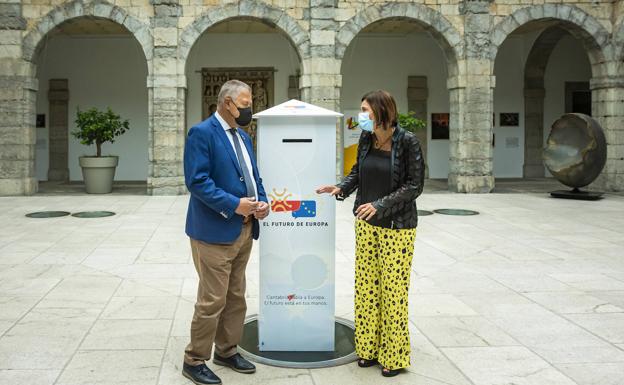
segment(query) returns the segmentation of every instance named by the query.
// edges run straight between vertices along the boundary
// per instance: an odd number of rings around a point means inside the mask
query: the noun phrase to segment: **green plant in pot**
[[[99,194],[111,192],[116,168],[119,160],[118,156],[102,156],[102,144],[107,142],[114,143],[115,138],[125,133],[129,128],[129,124],[128,120],[122,120],[120,116],[114,113],[109,107],[106,111],[101,111],[95,108],[84,111],[77,110],[77,116],[75,121],[77,129],[71,133],[76,138],[80,140],[81,144],[90,146],[96,144],[96,156],[83,156],[79,158],[79,163],[82,169],[86,192]]]
[[[413,111],[409,111],[407,114],[399,113],[398,116],[398,122],[400,126],[406,130],[411,132],[417,134],[421,131],[426,128],[426,121],[422,120],[415,117],[415,113]]]
[[[407,114],[399,113],[398,116],[398,122],[401,127],[408,131],[414,133],[418,137],[421,142],[421,146],[423,149],[423,155],[425,158],[425,177],[428,177],[428,167],[426,163],[426,158],[425,154],[426,150],[426,123],[424,120],[418,119],[413,111],[409,111]]]

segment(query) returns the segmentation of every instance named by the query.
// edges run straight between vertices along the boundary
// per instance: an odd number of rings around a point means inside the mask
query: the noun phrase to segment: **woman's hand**
[[[356,210],[356,214],[357,218],[363,220],[367,221],[374,217],[375,213],[376,215],[377,209],[371,204],[373,203],[365,203],[367,204],[360,205]]]
[[[316,193],[318,194],[329,193],[333,196],[339,195],[341,193],[341,189],[333,185],[325,185],[316,189]]]

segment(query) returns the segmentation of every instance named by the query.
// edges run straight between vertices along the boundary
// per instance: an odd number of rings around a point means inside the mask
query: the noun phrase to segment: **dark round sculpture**
[[[607,148],[605,136],[602,128],[597,121],[587,115],[578,113],[567,113],[553,123],[551,132],[548,138],[544,154],[544,161],[546,166],[556,179],[563,184],[577,189],[588,185],[596,179],[601,172],[606,162]]]

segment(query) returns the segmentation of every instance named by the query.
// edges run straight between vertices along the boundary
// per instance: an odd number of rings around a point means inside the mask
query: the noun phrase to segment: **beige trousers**
[[[215,346],[215,353],[222,357],[229,357],[237,353],[237,346],[241,339],[246,311],[245,291],[246,283],[245,272],[252,246],[252,223],[244,224],[239,238],[233,244],[208,244],[191,238],[192,257],[199,277],[199,282],[194,314],[191,325],[191,342],[186,346],[184,361],[188,364],[196,366],[203,363],[211,358],[213,342]]]

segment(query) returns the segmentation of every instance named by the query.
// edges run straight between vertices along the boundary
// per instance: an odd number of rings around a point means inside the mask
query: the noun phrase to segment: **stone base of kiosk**
[[[258,324],[257,315],[248,316],[245,322],[243,337],[238,348],[239,352],[246,358],[251,361],[262,364],[279,367],[294,368],[305,368],[307,369],[329,367],[342,365],[356,361],[357,357],[355,353],[354,330],[354,323],[348,320],[336,317],[335,322],[335,351],[321,352],[281,351],[260,351],[258,340]]]

